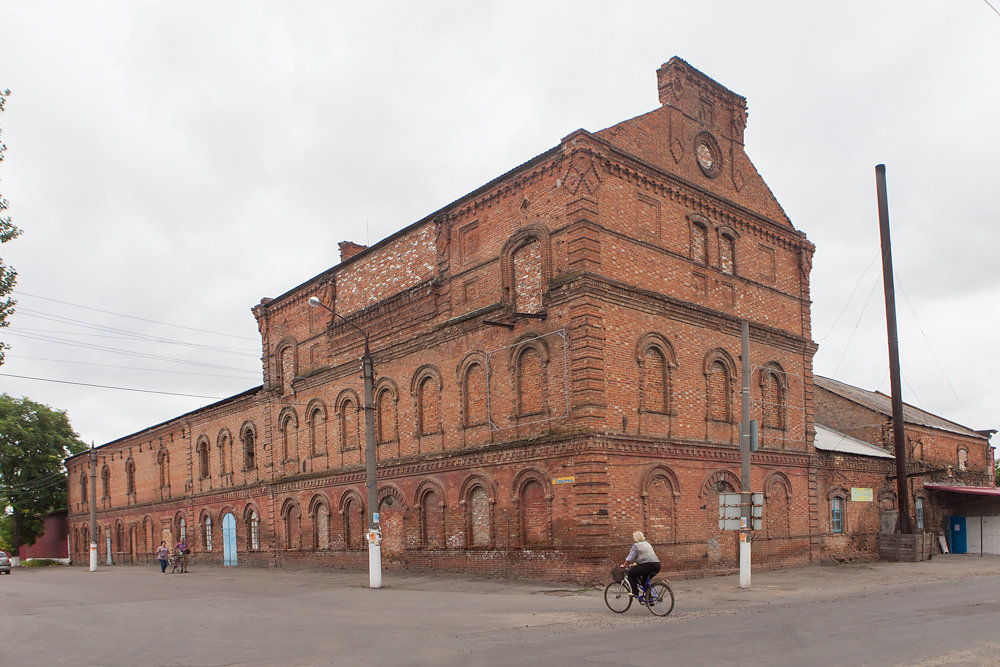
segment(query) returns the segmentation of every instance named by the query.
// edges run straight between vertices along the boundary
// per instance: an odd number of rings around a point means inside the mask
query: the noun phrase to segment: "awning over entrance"
[[[960,486],[956,486],[931,483],[925,483],[924,487],[929,490],[973,495],[990,496],[1000,498],[1000,488],[994,487]]]

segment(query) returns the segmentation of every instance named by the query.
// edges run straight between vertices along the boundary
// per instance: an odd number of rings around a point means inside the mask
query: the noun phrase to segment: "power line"
[[[861,283],[862,279],[866,276],[868,272],[878,259],[878,254],[864,271],[859,276],[845,304],[825,334],[816,342],[821,342],[828,337],[850,305],[857,290]]]
[[[60,304],[93,311],[155,324],[216,335],[251,341],[257,342],[257,339],[248,337],[180,325],[139,317],[81,305],[28,293],[16,289],[13,293],[18,296],[26,296]]]
[[[123,334],[137,340],[150,341],[196,348],[228,354],[236,354],[246,356],[256,356],[254,352],[236,351],[232,348],[205,345],[177,340],[90,323],[83,321],[21,307],[17,312],[21,315],[26,315],[45,320],[68,324],[79,327],[105,332],[110,332],[118,334]],[[70,333],[70,335],[84,335],[81,333],[73,334],[69,332],[55,332],[59,333]]]
[[[858,318],[850,336],[846,344],[840,360],[834,370],[833,375],[837,373],[841,364],[846,356],[854,337],[857,332],[864,314],[866,313],[876,289],[878,285],[878,281],[875,281],[870,292],[867,300]]]
[[[69,341],[49,336],[36,335],[14,332],[9,332],[14,335],[29,339],[62,344],[68,346],[138,357],[196,366],[241,372],[246,372],[246,369],[202,362],[198,362],[152,354],[124,350],[117,348],[75,341]]]
[[[215,400],[222,400],[223,397],[190,394],[175,392],[170,392],[132,388],[104,385],[35,377],[4,373],[0,373],[1,376],[55,383],[109,389],[134,392],[176,396],[198,398],[203,398]]]
[[[1000,11],[996,10],[998,9],[990,3],[989,0],[984,0],[985,3],[999,16],[1000,16]]]
[[[157,369],[149,368],[79,361],[17,355],[9,355],[9,359],[47,361],[64,364],[71,364],[120,369],[144,372],[165,373],[194,376],[199,377],[210,377],[228,379],[245,379],[244,377],[206,373],[199,373],[180,370]],[[254,378],[260,374],[253,371],[245,371],[246,378]]]

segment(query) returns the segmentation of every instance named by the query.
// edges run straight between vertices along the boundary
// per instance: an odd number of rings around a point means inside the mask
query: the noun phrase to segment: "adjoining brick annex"
[[[831,526],[831,490],[860,486],[891,494],[884,460],[853,454],[847,466],[815,450],[809,278],[814,247],[793,225],[745,153],[746,100],[675,57],[656,71],[660,107],[598,132],[574,131],[558,145],[371,247],[341,243],[341,263],[274,298],[265,298],[252,309],[262,335],[263,385],[99,447],[98,529],[112,543],[113,558],[126,562],[145,560],[159,542],[186,536],[201,561],[222,562],[224,541],[234,539],[238,564],[366,566],[363,420],[359,328],[370,333],[376,363],[377,454],[384,561],[388,567],[586,580],[604,577],[610,557],[621,558],[633,530],[641,528],[655,545],[667,572],[724,570],[737,565],[736,535],[718,530],[718,493],[739,488],[738,423],[740,320],[750,320],[753,416],[760,421],[761,447],[753,456],[753,487],[766,493],[764,528],[755,535],[754,559],[774,567],[830,557],[871,557],[879,518]],[[68,459],[73,558],[84,562],[88,539],[87,456]],[[316,296],[350,323],[306,304]]]

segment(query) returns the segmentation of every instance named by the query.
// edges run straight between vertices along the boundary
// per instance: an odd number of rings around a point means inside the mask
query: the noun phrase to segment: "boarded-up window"
[[[377,428],[378,442],[383,443],[393,442],[397,439],[396,428],[396,402],[395,397],[391,391],[387,390],[383,390],[378,394],[377,405]]]
[[[209,462],[208,441],[200,441],[198,445],[198,451],[199,473],[200,478],[204,479],[209,476]]]
[[[547,503],[542,485],[533,480],[526,483],[522,488],[520,502],[521,517],[525,544],[529,546],[545,544],[548,540],[548,518]]]
[[[363,549],[365,541],[364,538],[365,533],[364,518],[361,509],[360,502],[351,497],[347,502],[344,509],[344,517],[345,543],[348,549]]]
[[[542,308],[542,293],[543,283],[542,260],[542,248],[539,239],[532,239],[513,252],[512,261],[514,288],[514,307],[517,312],[532,313],[539,312]]]
[[[534,347],[527,347],[518,355],[517,370],[517,384],[518,412],[520,416],[543,414],[545,407],[545,368],[540,354]]]
[[[731,275],[734,274],[735,254],[735,240],[731,237],[727,235],[722,235],[720,239],[719,254],[719,261],[720,269],[723,273]]]
[[[694,261],[703,264],[707,264],[707,229],[702,225],[698,223],[693,223],[691,230],[691,256]]]
[[[295,372],[294,355],[294,349],[290,346],[286,346],[281,350],[280,357],[280,366],[281,388],[283,393],[287,393],[291,391]]]
[[[466,426],[475,426],[487,423],[487,378],[484,368],[478,364],[473,364],[467,369],[464,384],[464,414]]]
[[[342,451],[359,449],[359,412],[355,403],[352,399],[345,399],[342,404],[340,414]]]
[[[390,557],[398,555],[404,551],[405,543],[404,509],[395,498],[388,496],[380,503],[380,526],[382,534],[382,552],[384,557]]]
[[[664,353],[658,347],[648,347],[643,356],[641,385],[642,397],[641,407],[644,411],[668,413],[669,380],[668,367]]]
[[[420,383],[418,391],[419,395],[419,424],[421,436],[439,432],[439,411],[440,393],[437,383],[433,377],[426,377]]]
[[[310,450],[312,455],[317,455],[321,453],[325,450],[325,417],[322,409],[316,408],[311,414],[309,421],[309,428]]]
[[[730,421],[730,379],[725,365],[719,361],[714,361],[710,367],[708,381],[708,411],[710,419],[718,421]]]
[[[673,540],[672,531],[674,508],[673,488],[668,478],[662,475],[658,475],[651,480],[646,490],[646,536],[648,541],[660,543],[670,542]]]
[[[769,538],[778,537],[787,537],[789,533],[789,498],[787,490],[783,483],[775,481],[769,484],[766,492],[765,515],[766,532]]]
[[[221,475],[230,472],[230,466],[229,462],[230,454],[230,444],[228,435],[224,434],[219,437],[220,472]]]
[[[486,490],[481,486],[477,486],[469,493],[470,531],[470,538],[471,546],[478,547],[489,546],[491,539],[491,525],[490,508]]]
[[[291,550],[298,550],[300,547],[300,533],[299,510],[297,505],[291,505],[286,509],[285,524],[285,539],[286,549]]]
[[[765,370],[762,376],[762,403],[761,412],[763,426],[778,429],[784,428],[784,411],[785,401],[784,390],[779,377],[773,371]]]
[[[438,495],[435,491],[427,491],[423,497],[421,507],[423,524],[424,546],[431,548],[441,548],[444,544],[443,508]]]
[[[316,548],[320,550],[327,550],[330,548],[329,519],[330,516],[328,507],[324,503],[319,503],[316,508],[314,520],[315,530],[315,540]]]

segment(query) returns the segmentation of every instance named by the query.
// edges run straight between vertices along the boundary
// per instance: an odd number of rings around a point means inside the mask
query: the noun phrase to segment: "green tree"
[[[74,431],[65,412],[56,410],[26,398],[16,399],[6,394],[0,394],[0,505],[10,522],[12,555],[17,556],[21,544],[33,544],[44,528],[44,516],[50,511],[65,508],[67,500],[66,472],[63,462],[66,457],[83,451],[87,448]]]
[[[10,296],[15,285],[17,274],[13,267],[8,267],[0,256],[0,329],[9,325],[9,318],[14,312],[15,300]],[[0,244],[8,242],[21,234],[21,230],[12,223],[10,216],[5,213],[8,207],[8,202],[0,192]],[[0,115],[4,110],[6,101],[10,94],[10,90],[2,90],[0,94]],[[2,129],[0,129],[0,162],[2,162],[6,148],[2,141]],[[4,352],[9,346],[0,340],[0,366],[4,359]]]

